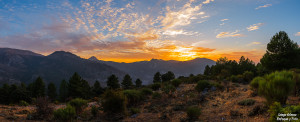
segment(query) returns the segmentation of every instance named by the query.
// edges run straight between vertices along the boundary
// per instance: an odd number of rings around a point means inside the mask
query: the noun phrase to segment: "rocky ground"
[[[197,106],[201,108],[201,114],[199,118],[200,121],[249,121],[258,122],[268,121],[269,115],[265,106],[264,102],[265,102],[264,98],[257,96],[253,95],[248,85],[236,84],[231,83],[228,90],[222,90],[210,89],[206,92],[199,93],[194,90],[196,84],[184,84],[180,85],[177,89],[175,93],[167,95],[168,94],[162,94],[162,97],[157,99],[149,98],[139,105],[134,107],[139,109],[140,113],[135,114],[125,117],[122,121],[126,122],[139,121],[148,121],[152,122],[163,121],[175,121],[173,122],[187,121],[186,108],[189,106]],[[25,121],[28,114],[34,111],[34,106],[29,106],[25,107],[19,106],[14,106],[0,105],[0,121]],[[256,101],[253,105],[245,106],[237,104],[241,101],[247,99],[252,99]],[[287,104],[297,105],[300,102],[298,97],[289,97]],[[107,118],[103,112],[100,112],[98,118],[88,119],[96,121],[103,120],[103,118]],[[91,116],[89,112],[90,107],[88,107],[84,113],[85,113],[87,117]],[[60,108],[66,106],[63,104],[59,105],[53,105],[55,109]],[[94,101],[90,105],[96,104]]]

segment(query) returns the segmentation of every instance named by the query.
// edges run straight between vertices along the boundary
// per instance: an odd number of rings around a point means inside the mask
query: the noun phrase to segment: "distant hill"
[[[159,59],[153,59],[149,61],[144,61],[129,63],[121,63],[109,61],[102,61],[97,59],[96,57],[92,56],[89,60],[97,62],[99,62],[112,66],[121,70],[131,75],[134,79],[139,78],[146,84],[148,84],[152,83],[153,77],[155,73],[159,71],[161,74],[170,71],[174,72],[174,73],[176,77],[181,76],[188,76],[191,74],[198,74],[203,73],[206,65],[210,66],[215,64],[215,61],[209,59],[203,58],[197,58],[193,60],[185,61],[179,61],[171,60],[167,61]]]
[[[7,83],[21,83],[19,82],[29,83],[35,80],[39,75],[47,82],[53,82],[57,85],[59,85],[60,81],[64,79],[68,80],[74,72],[78,72],[84,79],[92,83],[96,80],[102,81],[102,82],[106,81],[107,77],[112,74],[116,74],[117,76],[121,77],[125,75],[125,73],[115,68],[102,63],[92,61],[81,58],[69,52],[57,51],[47,56],[45,56],[28,51],[15,49],[4,48],[0,48],[0,84]]]
[[[144,84],[148,84],[152,83],[153,75],[158,71],[162,73],[169,71],[175,72],[176,77],[181,76],[187,76],[191,74],[196,74],[203,73],[204,69],[206,65],[213,65],[216,63],[212,60],[203,58],[197,58],[193,60],[187,61],[173,61],[175,60],[166,61],[158,59],[153,59],[149,61],[143,61],[131,63],[121,63],[109,61],[102,61],[93,56],[88,59],[83,59],[76,55],[69,52],[61,51],[57,51],[47,56],[45,56],[30,51],[24,50],[15,49],[7,48],[0,48],[0,85],[4,83],[9,83],[9,84],[22,82],[29,83],[35,80],[39,75],[47,82],[45,83],[53,82],[57,85],[59,85],[60,81],[64,79],[68,80],[74,72],[78,72],[81,76],[91,84],[97,80],[101,82],[104,86],[106,80],[109,75],[114,74],[118,76],[121,83],[124,74],[130,74],[135,82],[136,78],[143,80]]]

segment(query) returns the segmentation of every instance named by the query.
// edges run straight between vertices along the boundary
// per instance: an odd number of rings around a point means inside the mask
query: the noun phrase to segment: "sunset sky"
[[[69,51],[84,58],[88,58],[94,56],[101,60],[123,62],[131,62],[155,59],[174,60],[190,60],[198,57],[211,59],[215,60],[221,57],[226,57],[230,59],[238,59],[243,55],[257,62],[266,51],[266,46],[272,36],[276,33],[282,30],[287,32],[292,40],[300,44],[300,0],[103,0],[4,0],[0,0],[0,47],[5,47],[29,50],[46,55],[59,50]]]

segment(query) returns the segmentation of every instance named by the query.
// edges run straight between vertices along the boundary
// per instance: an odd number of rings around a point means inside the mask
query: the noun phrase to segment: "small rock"
[[[213,86],[209,89],[212,91],[216,91],[216,87],[214,86]]]
[[[138,114],[135,114],[131,115],[131,118],[135,118],[139,115]]]

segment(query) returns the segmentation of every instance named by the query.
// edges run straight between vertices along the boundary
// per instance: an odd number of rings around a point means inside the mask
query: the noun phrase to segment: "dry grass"
[[[168,121],[178,122],[187,120],[186,109],[189,106],[199,106],[202,110],[201,114],[199,118],[200,121],[238,121],[261,122],[268,121],[269,116],[270,115],[266,112],[260,115],[252,116],[248,116],[249,111],[250,111],[256,106],[263,106],[265,101],[264,98],[257,96],[251,97],[251,91],[248,85],[241,85],[243,84],[236,85],[230,84],[229,92],[223,91],[211,91],[204,96],[204,101],[201,101],[203,98],[200,93],[196,92],[194,88],[195,88],[196,84],[181,84],[176,92],[171,95],[162,94],[161,99],[149,99],[145,101],[141,104],[135,107],[140,109],[140,113],[138,113],[134,118],[130,115],[123,119],[124,122],[137,122],[141,121],[154,122],[163,121],[170,122]],[[32,113],[35,109],[35,107],[31,105],[26,107],[22,106],[12,106],[0,105],[0,122],[13,121],[6,119],[11,116],[17,117],[15,121],[26,121],[27,114],[25,114],[27,111]],[[254,105],[250,106],[242,106],[238,105],[238,102],[245,99],[252,99],[256,101]],[[289,97],[287,103],[289,104],[296,105],[300,102],[298,97]],[[98,117],[93,120],[102,120],[106,115],[100,110]],[[66,105],[53,105],[56,109],[64,107]],[[86,112],[90,111],[90,106],[96,103],[89,103],[90,105],[85,110]]]

